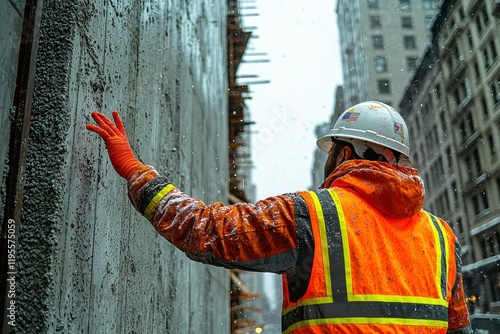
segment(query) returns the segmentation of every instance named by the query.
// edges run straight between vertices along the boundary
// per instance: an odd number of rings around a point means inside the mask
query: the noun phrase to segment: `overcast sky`
[[[289,0],[259,0],[243,2],[242,7],[257,7],[245,10],[241,13],[258,13],[257,17],[249,16],[244,18],[244,25],[258,27],[253,33],[259,37],[251,40],[249,52],[267,53],[267,56],[252,56],[245,59],[268,59],[270,63],[241,64],[239,74],[255,74],[260,77],[254,80],[270,80],[269,84],[251,85],[251,100],[247,100],[251,120],[257,122],[252,127],[252,161],[255,167],[252,174],[252,180],[257,188],[256,199],[260,199],[273,195],[300,190],[307,190],[312,184],[311,174],[316,139],[315,132],[316,125],[329,121],[334,101],[335,86],[342,84],[342,74],[335,12],[336,0],[311,0],[307,1]]]
[[[251,40],[247,53],[266,53],[268,56],[249,56],[246,60],[261,59],[268,59],[270,63],[241,64],[239,75],[250,74],[258,75],[260,78],[241,80],[246,81],[270,80],[269,84],[250,85],[252,99],[247,101],[251,120],[257,123],[251,126],[253,134],[251,138],[253,170],[251,179],[256,186],[256,200],[270,196],[300,190],[307,190],[312,184],[311,173],[316,140],[315,129],[318,124],[329,121],[333,108],[335,87],[342,84],[342,75],[335,9],[337,0],[311,0],[307,1],[289,0],[241,0],[242,7],[257,7],[245,10],[241,13],[258,13],[258,16],[243,17],[245,26],[254,26],[258,28],[253,33],[259,37]],[[275,275],[270,274],[264,289],[272,306],[278,310],[281,305],[280,293],[276,286]]]

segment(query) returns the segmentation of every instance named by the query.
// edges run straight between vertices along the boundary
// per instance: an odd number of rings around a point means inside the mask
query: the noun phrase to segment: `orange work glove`
[[[123,178],[128,179],[134,169],[144,164],[136,159],[134,154],[129,144],[122,121],[117,111],[113,111],[112,113],[116,126],[109,118],[102,114],[95,111],[91,114],[98,126],[91,124],[87,124],[87,129],[96,133],[104,140],[110,160],[116,172]]]

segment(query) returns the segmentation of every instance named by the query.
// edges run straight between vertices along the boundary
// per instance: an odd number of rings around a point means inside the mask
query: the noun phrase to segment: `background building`
[[[463,269],[466,294],[473,321],[473,327],[497,332],[500,307],[500,162],[499,156],[500,138],[500,28],[500,1],[462,0],[428,1],[413,0],[403,1],[339,1],[337,9],[344,75],[344,102],[347,107],[364,100],[377,100],[397,106],[408,123],[413,157],[425,184],[426,191],[424,208],[444,218],[453,228],[462,246]]]
[[[319,138],[323,136],[328,134],[329,131],[333,126],[337,119],[340,115],[345,109],[343,99],[344,95],[342,86],[337,86],[335,92],[334,102],[333,106],[332,114],[329,121],[318,125],[315,130],[316,138]],[[323,183],[324,179],[324,168],[328,154],[321,150],[316,146],[315,148],[314,159],[312,169],[312,183],[310,189],[316,189]]]
[[[344,102],[347,107],[362,101],[371,100],[376,100],[393,105],[399,102],[406,83],[412,75],[418,63],[418,59],[430,42],[430,25],[438,7],[439,0],[338,0],[337,7],[338,25],[341,48],[344,88]]]
[[[498,55],[500,48],[500,5],[498,1],[445,0],[432,27],[433,43],[422,57],[418,69],[408,85],[400,106],[402,112],[408,120],[416,166],[424,177],[426,192],[425,207],[446,219],[453,227],[463,247],[462,252],[464,263],[463,270],[466,294],[476,327],[497,332],[500,328],[491,326],[498,323],[500,311],[500,161],[498,152],[500,145],[500,63]],[[487,321],[496,315],[496,322]]]

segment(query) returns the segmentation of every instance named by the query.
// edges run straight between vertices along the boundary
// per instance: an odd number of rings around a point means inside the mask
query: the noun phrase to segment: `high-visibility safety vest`
[[[311,224],[314,243],[314,249],[312,269],[309,279],[304,282],[307,286],[302,297],[294,301],[289,298],[290,280],[283,274],[283,304],[282,329],[285,334],[310,333],[424,333],[446,333],[448,325],[448,306],[457,276],[457,268],[453,251],[454,236],[444,222],[423,210],[411,217],[402,219],[383,216],[367,202],[346,188],[333,188],[300,193],[302,200],[295,201],[296,211],[310,213],[296,217],[297,223]]]

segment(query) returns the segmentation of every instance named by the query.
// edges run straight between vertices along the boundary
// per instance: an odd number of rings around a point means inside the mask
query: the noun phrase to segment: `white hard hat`
[[[377,153],[384,156],[388,162],[405,166],[409,166],[413,163],[413,159],[409,155],[410,150],[409,145],[409,137],[407,125],[401,116],[395,109],[388,105],[380,102],[372,101],[360,103],[348,109],[342,113],[329,133],[317,141],[318,147],[328,153],[332,145],[332,139],[344,141],[352,144],[358,156],[362,158],[367,158],[365,155],[369,147]],[[395,157],[391,150],[395,151],[400,153],[399,159]]]

